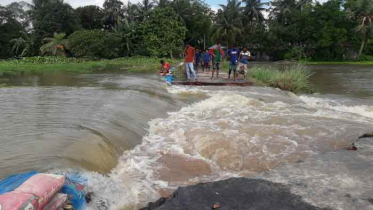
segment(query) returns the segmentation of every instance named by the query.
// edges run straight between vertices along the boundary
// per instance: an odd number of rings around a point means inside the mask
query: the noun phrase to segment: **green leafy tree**
[[[92,5],[87,6],[81,7],[80,7],[76,9],[77,16],[79,17],[80,23],[84,29],[92,30],[95,29],[99,29],[103,28],[103,21],[104,15],[103,11],[100,7]]]
[[[14,20],[14,15],[11,10],[8,9],[10,8],[2,7],[0,5],[0,54],[0,58],[8,58],[14,56],[14,54],[12,48],[12,44],[10,41],[13,39],[20,37],[22,32],[24,29],[23,25],[15,19]]]
[[[136,49],[138,49],[138,45],[136,42],[137,37],[136,33],[138,29],[136,22],[131,22],[127,19],[122,20],[124,21],[119,21],[116,25],[112,30],[112,33],[119,37],[121,40],[121,44],[122,54],[126,56],[132,56],[135,52]]]
[[[157,7],[161,8],[165,8],[169,6],[170,4],[170,0],[155,0],[155,2],[157,6]]]
[[[40,49],[43,44],[43,39],[52,37],[56,33],[64,33],[68,35],[81,28],[78,17],[74,9],[67,3],[62,0],[33,0],[33,3],[29,5],[31,9],[30,11],[33,24],[33,28],[35,32],[34,35],[35,38],[34,43],[36,50]],[[36,55],[40,52],[35,52]]]
[[[359,56],[362,55],[369,37],[372,34],[373,30],[373,1],[369,0],[357,0],[355,4],[352,4],[350,16],[357,20],[359,24],[355,29],[355,31],[359,33],[363,36],[359,52]]]
[[[142,19],[140,20],[146,20],[150,11],[154,8],[155,4],[156,3],[151,0],[142,0],[142,2],[139,2],[137,5],[137,10],[139,17],[140,18]]]
[[[27,56],[31,56],[33,51],[33,37],[25,32],[22,32],[22,37],[17,38],[10,41],[13,45],[12,51],[13,51],[15,55],[23,57]]]
[[[227,44],[227,46],[236,42],[237,37],[243,32],[243,28],[242,23],[240,16],[240,7],[241,3],[239,1],[235,0],[228,0],[227,6],[223,5],[219,5],[223,8],[218,12],[215,23],[213,27],[213,40],[218,41],[218,40],[222,41]]]
[[[180,47],[184,40],[185,39],[186,29],[181,22],[177,20],[177,16],[174,11],[170,8],[166,8],[164,9],[160,8],[156,8],[149,13],[149,18],[143,23],[142,28],[142,32],[144,36],[144,46],[146,51],[148,55],[153,56],[161,57],[170,55],[172,57],[173,52],[180,53],[181,49]]]
[[[259,22],[263,22],[265,18],[264,17],[263,12],[267,11],[266,10],[266,6],[268,6],[268,3],[264,3],[260,1],[262,0],[244,0],[245,4],[244,10],[244,14],[248,19],[249,22],[255,22],[253,21]]]
[[[119,51],[118,47],[122,41],[114,34],[106,31],[98,30],[84,30],[82,31],[77,31],[72,34],[68,37],[68,44],[69,42],[68,48],[71,53],[76,57],[104,58],[114,58],[118,57],[118,53]]]
[[[104,24],[107,29],[111,29],[117,22],[123,18],[123,3],[119,0],[105,0],[104,5],[103,3],[104,13]]]
[[[60,56],[64,56],[66,47],[68,44],[68,40],[64,38],[66,38],[66,34],[64,33],[55,33],[53,37],[49,38],[44,38],[43,41],[45,44],[41,46],[40,50],[42,54],[47,54],[56,56],[56,55]]]

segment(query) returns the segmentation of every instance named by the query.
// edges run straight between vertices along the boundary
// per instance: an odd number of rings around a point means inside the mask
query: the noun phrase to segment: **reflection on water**
[[[373,75],[373,66],[357,65],[310,65],[309,68],[315,73],[311,79],[311,83],[315,84],[317,91],[323,94],[328,94],[347,95],[356,98],[367,98],[373,99],[373,85],[372,81]]]
[[[89,208],[100,209],[103,203],[110,209],[137,209],[149,202],[168,195],[179,186],[223,179],[234,176],[257,177],[290,184],[294,192],[316,205],[348,210],[352,207],[368,210],[370,187],[360,185],[373,177],[363,168],[370,165],[361,161],[362,156],[369,157],[373,147],[368,143],[357,145],[365,148],[355,156],[342,150],[363,133],[371,131],[373,123],[373,106],[370,85],[362,74],[371,75],[373,71],[361,66],[344,75],[340,67],[311,67],[316,74],[311,79],[321,94],[297,96],[291,93],[270,88],[253,87],[168,87],[152,75],[90,74],[77,75],[61,73],[0,78],[0,108],[0,178],[13,173],[30,170],[59,170],[84,169],[83,173],[89,180],[89,188],[97,195]],[[337,185],[335,180],[344,181],[339,193],[333,193]],[[356,200],[342,198],[347,193]],[[344,162],[338,162],[339,157],[345,154]],[[360,163],[352,170],[354,160]],[[353,84],[356,89],[348,91]]]

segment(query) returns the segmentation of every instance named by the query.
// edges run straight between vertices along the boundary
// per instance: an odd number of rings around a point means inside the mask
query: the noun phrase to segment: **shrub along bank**
[[[106,71],[138,72],[154,72],[159,70],[159,59],[155,58],[143,57],[121,58],[110,60],[105,59],[96,61],[87,59],[78,58],[56,57],[30,57],[25,59],[16,60],[0,61],[0,75],[7,74],[34,73],[38,73],[60,71],[83,73]],[[178,62],[176,59],[171,62]]]

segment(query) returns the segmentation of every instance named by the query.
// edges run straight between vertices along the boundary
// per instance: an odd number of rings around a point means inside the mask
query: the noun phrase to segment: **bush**
[[[367,55],[362,54],[362,55],[359,56],[357,60],[360,61],[373,61],[373,56]]]
[[[27,64],[57,64],[76,63],[82,63],[88,61],[84,59],[74,58],[72,58],[60,56],[38,56],[36,57],[26,57],[18,60],[14,60],[6,61],[10,64],[22,64],[20,65]]]
[[[249,70],[248,75],[263,84],[266,85],[284,90],[290,91],[295,93],[304,92],[312,92],[313,90],[311,84],[309,83],[309,79],[312,74],[307,68],[301,65],[297,65],[293,66],[290,66],[289,69],[283,71],[273,67],[255,67]]]
[[[118,52],[121,50],[117,48],[120,46],[120,40],[118,37],[111,33],[99,30],[85,30],[83,31],[77,31],[68,37],[68,44],[69,42],[68,48],[71,53],[76,57],[104,58],[111,59],[109,58],[114,58],[118,57]]]

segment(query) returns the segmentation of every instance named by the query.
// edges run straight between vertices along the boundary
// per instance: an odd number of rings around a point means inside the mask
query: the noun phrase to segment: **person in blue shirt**
[[[206,49],[204,53],[203,54],[203,71],[205,71],[205,69],[209,69],[210,71],[210,64],[212,57],[211,59],[211,55],[207,49]]]
[[[201,51],[198,49],[196,49],[195,58],[195,65],[194,63],[195,67],[195,70],[198,74],[198,69],[200,62],[201,55]]]
[[[229,65],[229,69],[228,80],[230,79],[231,72],[233,71],[234,82],[235,80],[236,82],[236,73],[238,65],[238,61],[240,53],[240,52],[237,45],[233,45],[233,48],[228,50],[228,56],[230,61]]]

